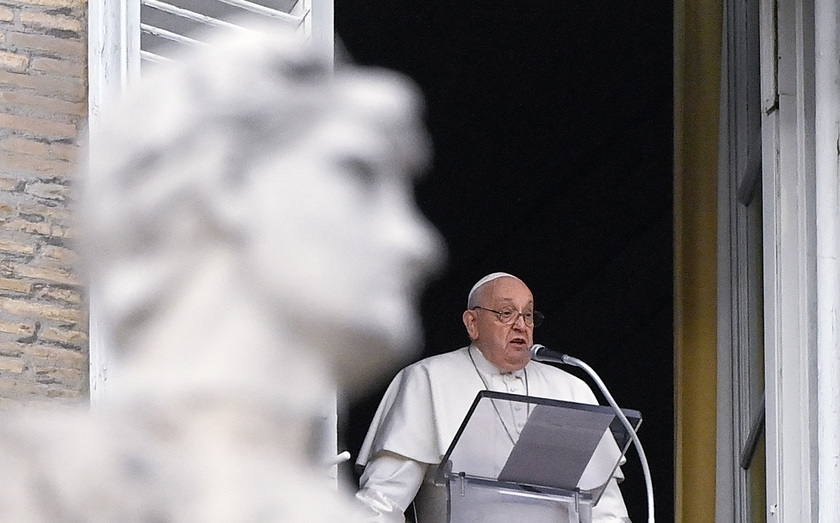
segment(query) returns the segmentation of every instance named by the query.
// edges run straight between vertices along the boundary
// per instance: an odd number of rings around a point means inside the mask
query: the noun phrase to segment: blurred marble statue
[[[318,447],[322,407],[336,386],[351,394],[411,356],[421,335],[416,307],[419,289],[444,254],[441,240],[415,207],[411,185],[430,155],[418,92],[409,81],[393,73],[338,63],[334,69],[295,36],[255,31],[225,36],[174,65],[151,70],[106,119],[101,135],[93,137],[89,169],[80,202],[81,248],[113,359],[104,406],[90,415],[73,411],[42,415],[10,414],[11,422],[0,424],[0,521],[214,521],[353,522],[355,506],[323,481]]]

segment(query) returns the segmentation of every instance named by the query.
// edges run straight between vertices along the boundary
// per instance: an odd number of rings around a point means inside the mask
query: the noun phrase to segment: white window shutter
[[[140,54],[142,63],[166,61],[180,46],[201,45],[196,36],[201,30],[213,27],[234,26],[238,20],[247,15],[286,25],[300,31],[305,38],[311,39],[331,54],[333,37],[332,0],[140,0]]]

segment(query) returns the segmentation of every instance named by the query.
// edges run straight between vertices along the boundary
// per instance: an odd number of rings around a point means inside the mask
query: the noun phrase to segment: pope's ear
[[[468,310],[463,313],[462,319],[467,330],[469,336],[471,340],[475,341],[478,337],[477,316],[474,310]]]

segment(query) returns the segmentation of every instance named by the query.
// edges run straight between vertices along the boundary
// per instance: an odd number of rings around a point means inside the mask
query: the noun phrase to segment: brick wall
[[[16,1],[0,0],[0,407],[33,402],[56,401],[48,398],[82,398],[88,394],[87,324],[83,292],[74,270],[76,259],[71,249],[73,235],[68,208],[70,191],[80,153],[78,145],[84,130],[87,112],[87,60],[86,0],[36,0]]]

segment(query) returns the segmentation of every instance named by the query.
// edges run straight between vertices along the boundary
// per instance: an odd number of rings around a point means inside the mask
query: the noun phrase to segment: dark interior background
[[[535,341],[567,352],[594,366],[621,406],[641,410],[644,420],[640,432],[653,476],[658,520],[673,521],[672,176],[672,2],[645,2],[560,0],[443,2],[435,0],[388,2],[342,0],[335,3],[336,32],[355,61],[399,70],[417,81],[427,98],[427,123],[435,145],[434,166],[417,188],[418,204],[448,242],[446,270],[428,288],[421,305],[426,337],[424,356],[450,351],[467,343],[461,319],[468,290],[477,279],[491,271],[511,271],[528,283],[547,319],[535,333]],[[354,456],[386,384],[382,383],[366,397],[351,404],[342,424],[345,443]],[[645,521],[647,514],[644,480],[636,451],[630,448],[622,489],[633,521]]]

